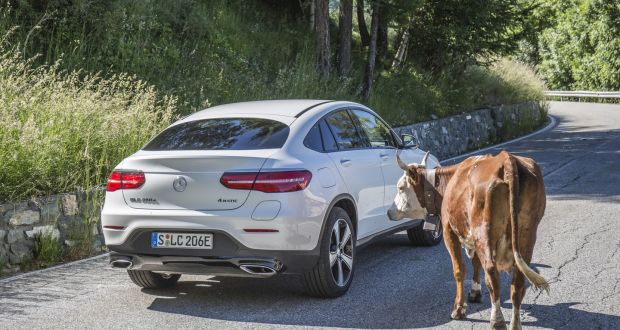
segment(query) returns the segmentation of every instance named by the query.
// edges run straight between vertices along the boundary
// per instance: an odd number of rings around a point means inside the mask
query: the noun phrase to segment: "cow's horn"
[[[430,152],[427,151],[424,156],[420,165],[422,167],[426,167],[427,160],[429,156]]]
[[[402,161],[399,155],[400,153],[401,152],[397,152],[396,155],[396,159],[399,166],[399,167],[405,171],[409,170],[407,164]]]

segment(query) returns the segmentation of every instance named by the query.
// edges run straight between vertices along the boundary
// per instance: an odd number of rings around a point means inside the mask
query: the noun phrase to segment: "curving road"
[[[305,297],[300,281],[295,279],[252,279],[184,277],[177,288],[163,291],[140,290],[130,282],[125,272],[108,268],[105,258],[97,258],[0,281],[0,329],[35,328],[146,328],[155,329],[190,328],[274,328],[278,327],[403,328],[488,329],[490,303],[485,290],[482,304],[470,305],[467,321],[451,321],[449,317],[454,291],[450,260],[443,245],[432,248],[415,248],[408,246],[406,235],[398,234],[370,245],[358,253],[356,278],[348,294],[332,301]],[[548,131],[503,147],[515,153],[533,157],[542,165],[547,187],[548,205],[546,214],[541,224],[533,264],[552,284],[550,295],[527,291],[521,318],[525,328],[620,329],[620,128],[620,105],[577,103],[551,103],[550,114],[557,119],[557,126]],[[503,276],[503,315],[509,320],[511,314],[507,276]]]

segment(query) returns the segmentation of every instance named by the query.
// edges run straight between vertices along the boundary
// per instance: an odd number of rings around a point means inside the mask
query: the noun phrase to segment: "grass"
[[[103,183],[112,168],[122,159],[139,149],[147,139],[167,125],[171,121],[176,104],[175,97],[160,96],[153,87],[133,77],[121,74],[105,78],[94,75],[81,76],[76,72],[61,72],[57,65],[32,67],[29,61],[22,60],[20,52],[0,49],[0,142],[0,201],[23,199],[35,195],[72,191],[76,191],[80,187],[92,187]]]
[[[61,261],[64,252],[62,244],[58,238],[51,232],[45,231],[39,233],[34,236],[34,246],[33,253],[34,257],[33,262],[37,263],[39,268],[48,267]]]

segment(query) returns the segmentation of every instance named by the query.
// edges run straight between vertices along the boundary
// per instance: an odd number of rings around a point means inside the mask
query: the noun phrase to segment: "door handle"
[[[342,165],[343,166],[347,167],[351,165],[351,160],[347,159],[341,159],[340,162]]]
[[[380,154],[381,159],[386,160],[388,160],[390,158],[388,154]]]

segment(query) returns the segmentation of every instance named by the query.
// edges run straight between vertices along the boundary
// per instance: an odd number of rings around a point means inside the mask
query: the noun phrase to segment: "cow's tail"
[[[519,251],[518,220],[519,177],[516,157],[508,153],[508,157],[504,163],[504,180],[508,183],[509,193],[510,221],[511,225],[511,237],[513,254],[515,263],[518,270],[522,272],[529,281],[536,289],[541,290],[543,289],[549,293],[549,284],[543,277],[530,268],[528,264],[523,259]]]

